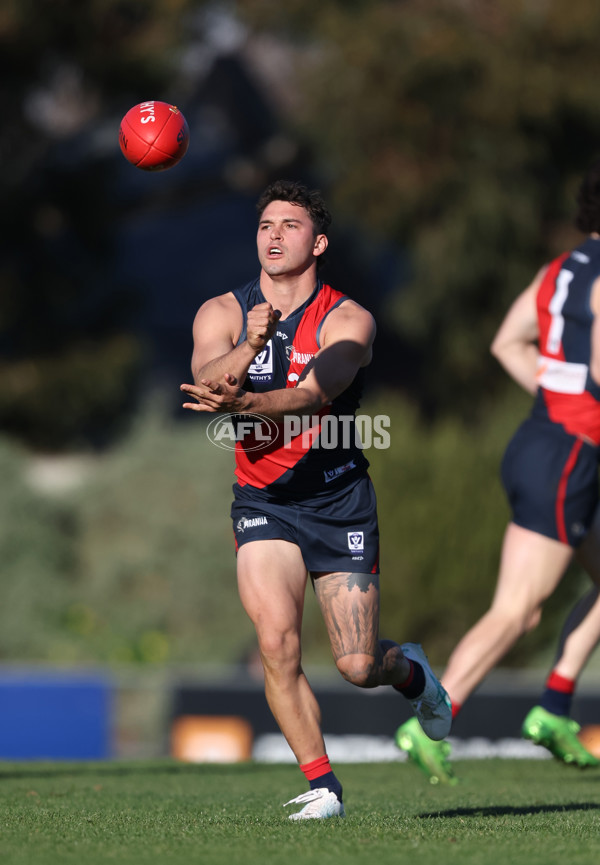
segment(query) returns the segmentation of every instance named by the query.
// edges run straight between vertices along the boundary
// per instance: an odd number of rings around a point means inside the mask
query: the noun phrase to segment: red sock
[[[300,768],[309,782],[326,774],[332,772],[328,756],[325,755],[306,764],[301,764]]]
[[[459,713],[463,705],[458,703],[453,700],[451,700],[452,708],[452,719],[454,720]]]
[[[576,685],[576,680],[566,678],[552,670],[545,683],[545,689],[541,697],[539,705],[544,709],[552,714],[560,716],[567,716],[570,714],[573,696]]]
[[[576,681],[562,676],[552,670],[546,682],[546,687],[564,694],[572,694],[574,693]]]
[[[310,788],[312,789],[324,787],[333,792],[341,802],[343,795],[343,790],[341,784],[333,772],[330,765],[328,756],[325,755],[306,764],[300,764],[300,768],[309,782]]]

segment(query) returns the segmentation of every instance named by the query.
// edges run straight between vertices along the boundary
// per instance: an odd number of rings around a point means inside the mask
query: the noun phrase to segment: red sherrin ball
[[[158,171],[167,169],[177,164],[186,153],[189,143],[189,131],[187,123],[182,113],[176,106],[161,101],[150,101],[141,103],[131,108],[122,119],[119,132],[119,142],[121,150],[127,160],[138,168],[149,171]]]

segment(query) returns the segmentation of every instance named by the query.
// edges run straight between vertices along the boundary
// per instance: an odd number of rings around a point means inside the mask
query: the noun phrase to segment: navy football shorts
[[[379,573],[379,537],[375,491],[369,477],[364,475],[357,480],[330,495],[299,501],[288,501],[270,496],[266,491],[247,486],[234,485],[235,498],[231,509],[236,549],[249,542],[259,540],[282,539],[297,545],[300,549],[308,572],[326,572]]]
[[[513,522],[520,526],[576,548],[581,543],[590,528],[598,502],[598,449],[575,436],[566,433],[560,425],[529,418],[517,430],[506,449],[501,466],[502,481],[513,513]]]

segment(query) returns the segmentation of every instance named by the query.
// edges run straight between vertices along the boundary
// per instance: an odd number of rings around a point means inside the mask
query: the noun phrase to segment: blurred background
[[[458,639],[487,607],[495,580],[500,544],[508,513],[497,474],[504,446],[530,403],[489,355],[489,343],[507,307],[544,262],[579,240],[571,222],[579,178],[600,151],[600,103],[598,98],[600,6],[592,0],[451,0],[232,2],[175,0],[4,0],[0,12],[0,89],[4,113],[0,129],[0,569],[0,693],[5,714],[18,687],[91,685],[110,721],[103,755],[136,756],[164,753],[176,691],[184,683],[253,683],[253,632],[238,602],[230,516],[233,458],[207,441],[204,419],[183,412],[178,384],[190,380],[191,325],[202,301],[240,285],[256,275],[255,201],[266,184],[278,178],[298,179],[322,190],[334,215],[324,279],[370,308],[379,323],[365,412],[391,416],[391,449],[367,451],[378,496],[382,539],[382,635],[421,642],[440,669]],[[154,99],[175,103],[188,120],[192,142],[182,162],[167,172],[145,173],[127,163],[118,147],[119,119],[136,103]],[[567,606],[587,585],[574,568],[547,606],[542,624],[505,659],[541,686]],[[334,674],[322,623],[309,596],[304,631],[306,664],[325,677]],[[1,746],[14,733],[0,730],[0,756],[24,756]],[[55,712],[66,712],[63,693]]]

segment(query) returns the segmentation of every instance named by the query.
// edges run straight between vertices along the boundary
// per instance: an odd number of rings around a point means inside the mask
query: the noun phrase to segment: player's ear
[[[313,253],[315,256],[319,256],[323,254],[327,248],[328,244],[328,240],[326,234],[319,234],[315,237],[315,241],[313,249]]]

